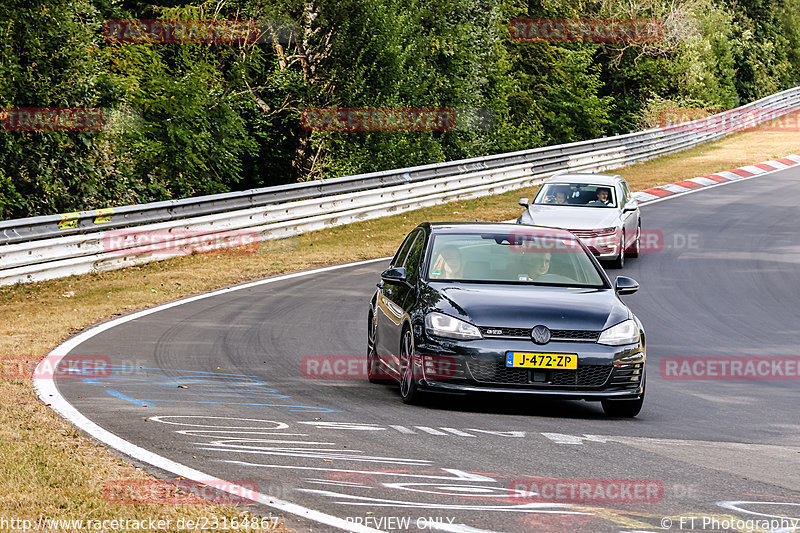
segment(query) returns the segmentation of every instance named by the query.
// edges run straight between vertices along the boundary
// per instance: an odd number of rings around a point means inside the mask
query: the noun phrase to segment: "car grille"
[[[612,369],[610,366],[590,365],[580,367],[575,371],[570,371],[562,370],[552,371],[552,379],[551,381],[553,385],[585,386],[598,387],[605,384]]]
[[[482,335],[487,338],[520,338],[531,339],[531,328],[510,328],[488,327],[481,327],[480,330]]]
[[[551,340],[581,341],[592,342],[596,342],[599,337],[600,333],[599,331],[580,330],[551,330]]]
[[[612,370],[612,366],[598,365],[589,365],[579,366],[577,370],[535,370],[546,375],[544,381],[533,381],[533,370],[507,367],[503,362],[487,361],[468,361],[467,366],[474,379],[479,382],[498,384],[509,384],[524,385],[533,384],[547,386],[600,387],[606,383]]]
[[[591,342],[596,342],[600,335],[600,331],[582,330],[551,330],[551,341]],[[489,327],[481,327],[480,330],[482,335],[486,338],[506,338],[531,339],[531,328],[511,328]]]
[[[505,366],[505,364],[492,361],[468,361],[467,366],[474,379],[481,382],[492,383],[515,384],[527,384],[529,381],[529,372],[527,369],[511,368]]]

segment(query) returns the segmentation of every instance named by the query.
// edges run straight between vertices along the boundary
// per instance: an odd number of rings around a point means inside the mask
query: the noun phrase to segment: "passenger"
[[[549,194],[545,199],[544,203],[548,204],[563,205],[568,205],[567,197],[567,193],[563,189],[559,189],[554,192],[554,194]]]
[[[441,249],[438,256],[434,262],[431,271],[431,277],[439,279],[459,279],[463,278],[461,254],[459,250],[453,246],[448,246]]]

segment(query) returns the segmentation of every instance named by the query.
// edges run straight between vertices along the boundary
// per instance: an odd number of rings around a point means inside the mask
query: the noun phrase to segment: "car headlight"
[[[639,332],[635,320],[629,319],[615,325],[602,331],[596,343],[615,346],[635,343],[639,341]]]
[[[467,322],[439,312],[430,312],[425,318],[426,330],[432,335],[448,338],[463,339],[481,339],[482,335],[477,327]]]
[[[607,227],[609,228],[604,228],[593,230],[595,231],[597,235],[602,236],[614,235],[617,231],[618,227]]]

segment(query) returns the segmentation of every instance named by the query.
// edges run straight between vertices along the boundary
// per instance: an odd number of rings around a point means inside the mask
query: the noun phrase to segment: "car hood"
[[[632,313],[617,297],[613,289],[591,289],[522,285],[455,283],[431,283],[430,287],[439,297],[428,307],[462,319],[479,326],[490,326],[510,328],[529,328],[541,324],[553,329],[590,330],[598,331],[632,317]]]
[[[597,229],[618,226],[618,210],[614,208],[540,205],[530,205],[519,221],[525,224],[531,224],[568,229]]]

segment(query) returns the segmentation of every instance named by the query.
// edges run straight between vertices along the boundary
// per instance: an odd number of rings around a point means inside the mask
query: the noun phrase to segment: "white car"
[[[533,200],[524,197],[518,202],[526,209],[518,219],[516,223],[567,229],[582,240],[599,260],[612,261],[615,268],[623,268],[626,256],[636,257],[639,252],[641,233],[641,221],[638,202],[633,198],[629,184],[619,175],[568,173],[561,173],[547,178]]]

